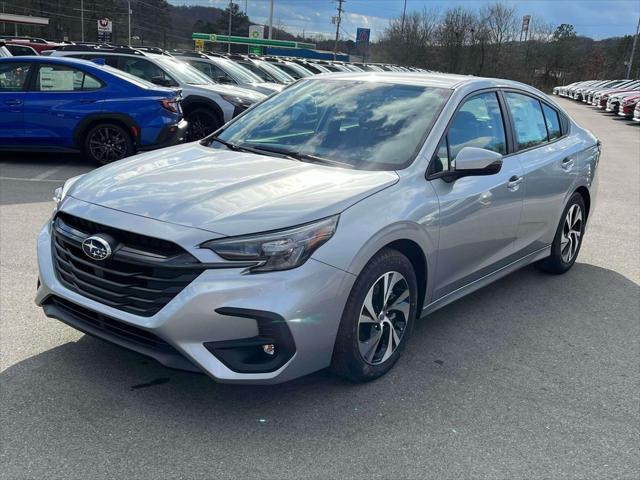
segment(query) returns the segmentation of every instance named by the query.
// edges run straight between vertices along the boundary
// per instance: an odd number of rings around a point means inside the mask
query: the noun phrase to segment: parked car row
[[[0,44],[0,65],[0,150],[33,149],[57,149],[83,151],[87,157],[101,164],[121,159],[140,151],[203,138],[216,130],[240,113],[301,78],[329,72],[400,71],[414,71],[418,70],[389,65],[363,64],[275,57],[264,57],[178,50],[168,51],[153,47],[137,47],[84,43],[55,43],[28,37],[4,38]],[[160,109],[161,115],[149,113]]]
[[[607,112],[616,114],[640,123],[640,80],[619,80],[592,80],[576,82],[569,85],[554,87],[553,94],[580,101]]]

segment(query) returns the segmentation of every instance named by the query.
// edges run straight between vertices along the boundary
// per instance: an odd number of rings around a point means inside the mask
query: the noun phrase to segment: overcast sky
[[[533,23],[538,19],[554,24],[569,23],[574,25],[578,34],[592,37],[597,39],[635,33],[640,11],[640,0],[506,0],[502,2],[517,7],[518,15],[531,14]],[[336,14],[336,0],[274,0],[274,26],[279,21],[289,32],[311,35],[320,33],[330,36],[335,35],[335,27],[331,23],[331,16]],[[389,19],[402,14],[404,0],[346,0],[344,7],[345,11],[341,30],[343,35],[354,39],[357,27],[370,27],[373,40],[385,28]],[[492,2],[487,0],[407,0],[407,11],[420,10],[426,7],[442,11],[449,7],[461,6],[476,10]],[[259,23],[267,23],[269,0],[233,0],[244,10],[246,4],[247,12],[252,21]],[[223,8],[230,0],[168,0],[175,5],[210,5]]]

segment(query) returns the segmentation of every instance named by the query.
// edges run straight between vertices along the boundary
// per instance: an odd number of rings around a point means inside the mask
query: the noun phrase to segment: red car
[[[640,94],[636,95],[630,96],[623,99],[619,108],[618,115],[623,116],[627,118],[632,119],[634,115],[634,110],[636,106],[640,100]]]
[[[15,36],[11,37],[0,37],[0,41],[4,41],[8,44],[18,45],[22,45],[27,46],[32,48],[39,54],[46,50],[53,50],[63,45],[62,43],[50,42],[46,40],[40,38],[30,37]]]

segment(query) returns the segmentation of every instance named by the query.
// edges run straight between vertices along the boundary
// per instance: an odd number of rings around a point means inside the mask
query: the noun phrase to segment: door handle
[[[567,157],[562,160],[561,164],[561,168],[566,171],[570,171],[573,166],[575,162],[571,157]]]
[[[507,186],[509,190],[514,192],[518,190],[523,180],[523,177],[514,175],[509,180],[507,184]]]
[[[88,99],[81,99],[80,102],[82,104],[91,104],[96,102],[96,100]]]
[[[22,103],[22,101],[18,99],[9,99],[4,102],[7,105],[21,105]]]

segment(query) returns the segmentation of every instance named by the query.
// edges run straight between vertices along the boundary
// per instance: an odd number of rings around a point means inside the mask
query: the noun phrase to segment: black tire
[[[122,159],[135,153],[135,149],[132,137],[128,131],[118,124],[109,122],[103,122],[92,126],[87,132],[84,139],[83,150],[86,157],[97,164],[104,165]]]
[[[188,123],[187,130],[185,134],[185,142],[190,142],[200,140],[220,128],[223,124],[215,114],[209,110],[204,108],[196,108],[186,113],[185,118]]]
[[[343,313],[334,348],[331,369],[334,373],[355,382],[367,382],[378,378],[388,372],[398,359],[409,338],[415,322],[418,295],[416,276],[410,261],[398,251],[391,249],[383,249],[370,260],[358,277],[351,291]],[[378,280],[388,272],[396,272],[401,274],[406,281],[409,293],[409,314],[404,323],[400,340],[390,357],[378,364],[366,362],[359,350],[361,330],[365,325],[360,325],[359,320],[365,299],[370,289],[374,288]],[[381,338],[386,330],[383,324]],[[385,340],[380,340],[383,349]]]
[[[587,217],[587,213],[584,200],[581,194],[576,192],[572,195],[564,209],[559,222],[551,248],[551,255],[536,264],[543,271],[553,274],[562,274],[567,272],[574,264],[578,256],[584,237],[585,226]],[[567,261],[566,252],[566,245],[563,246],[563,239],[566,229],[566,224],[568,212],[577,206],[581,216],[580,225],[575,227],[575,230],[580,232],[576,248],[574,252]]]

